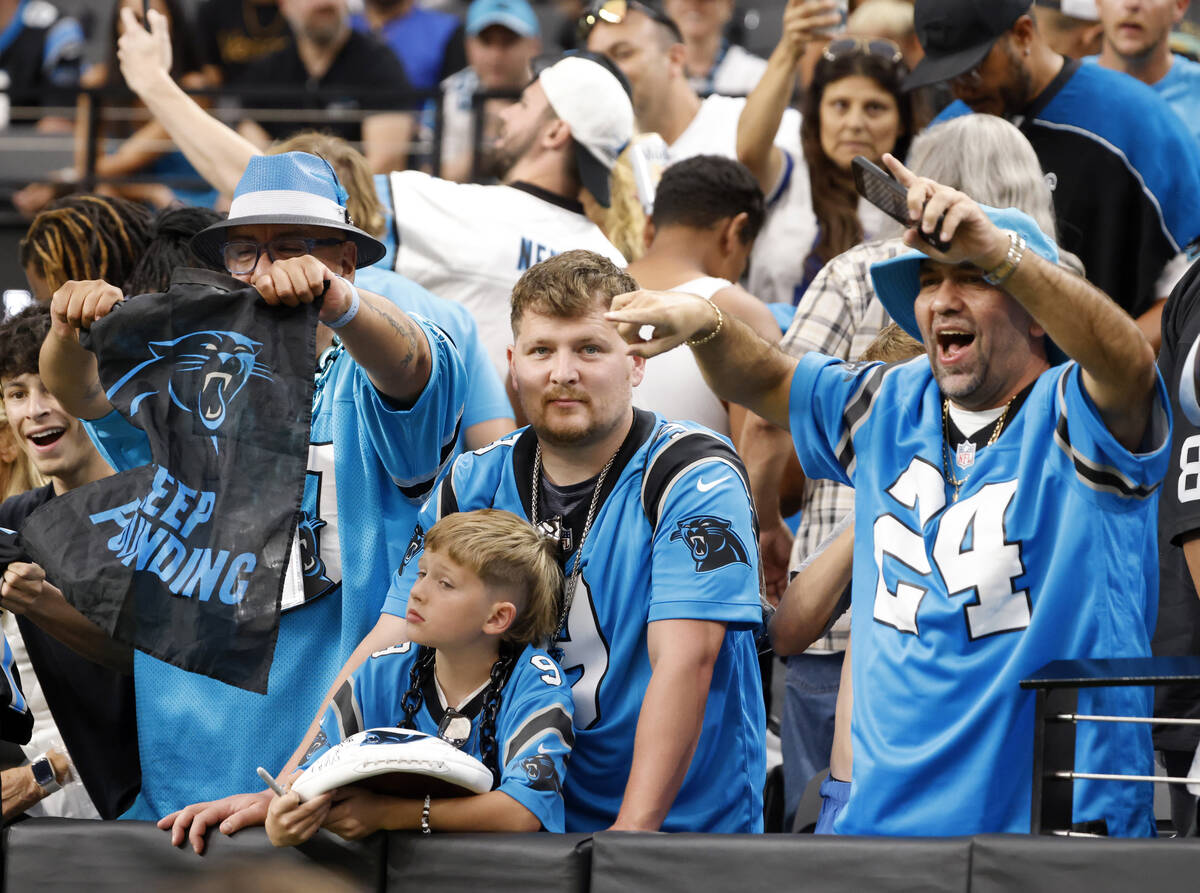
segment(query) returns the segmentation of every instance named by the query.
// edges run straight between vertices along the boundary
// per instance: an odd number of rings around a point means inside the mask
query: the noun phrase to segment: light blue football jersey
[[[854,485],[856,494],[852,616],[854,706],[852,728],[854,763],[851,798],[835,829],[842,834],[958,835],[988,832],[1029,832],[1035,696],[1018,685],[1050,660],[1149,656],[1158,589],[1155,526],[1159,482],[1166,470],[1169,412],[1160,379],[1149,453],[1133,455],[1114,440],[1081,387],[1079,367],[1072,363],[1045,371],[995,443],[978,451],[956,502],[943,470],[942,402],[928,362],[923,356],[901,365],[849,364],[811,353],[800,361],[792,383],[790,409],[793,440],[806,474]],[[1076,782],[1075,822],[1105,820],[1110,835],[1153,835],[1152,786],[1144,783]],[[1148,726],[1080,724],[1077,741],[1077,770],[1103,773],[1154,774]],[[1142,688],[1083,691],[1079,712],[1149,716],[1151,694]]]
[[[590,832],[607,828],[617,817],[631,765],[637,721],[651,673],[647,644],[647,624],[665,619],[701,619],[727,623],[727,632],[715,665],[700,738],[688,772],[662,828],[668,831],[750,832],[762,830],[762,788],[765,776],[765,714],[753,632],[762,620],[755,524],[745,472],[727,440],[691,422],[666,422],[654,414],[635,409],[634,425],[617,455],[601,493],[602,500],[582,551],[582,575],[559,644],[565,654],[562,663],[573,691],[576,738],[564,787],[567,831]],[[535,436],[530,428],[457,459],[420,516],[422,530],[447,513],[490,507],[505,509],[529,519]],[[402,617],[416,570],[420,541],[414,537],[407,565],[396,575],[384,610]],[[574,552],[565,564],[573,568]]]
[[[572,715],[573,703],[560,667],[543,651],[528,645],[517,658],[502,692],[495,729],[501,777],[495,788],[513,798],[537,817],[546,831],[564,831],[562,781],[574,738]],[[405,718],[401,700],[409,687],[410,673],[419,651],[415,644],[408,642],[374,653],[338,691],[322,719],[321,730],[306,757],[305,767],[335,744],[364,729],[399,726]],[[414,717],[412,729],[435,736],[446,712],[432,678],[422,690],[422,705]],[[479,736],[484,692],[479,692],[458,710],[471,720],[471,732],[461,750],[483,760]]]
[[[429,381],[413,407],[401,411],[374,389],[367,376],[339,343],[324,354],[317,373],[308,468],[298,540],[306,571],[300,593],[285,597],[267,695],[258,695],[176,667],[135,651],[134,668],[143,791],[125,818],[156,819],[188,804],[261,788],[255,767],[281,768],[296,747],[334,677],[379,616],[392,568],[399,566],[421,501],[428,496],[457,439],[465,388],[463,364],[445,334],[421,319],[433,360]],[[150,461],[144,434],[114,411],[103,419],[84,423],[101,453],[119,471]]]

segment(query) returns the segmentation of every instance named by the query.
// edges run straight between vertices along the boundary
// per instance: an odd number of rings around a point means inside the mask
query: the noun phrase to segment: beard
[[[1013,75],[1010,82],[1001,86],[998,93],[1003,109],[1003,117],[1011,118],[1022,112],[1033,99],[1033,76],[1016,48],[1009,42],[1003,46]]]
[[[319,47],[326,48],[333,46],[342,36],[347,23],[346,16],[342,13],[330,14],[322,10],[317,10],[312,13],[300,30],[307,40]]]
[[[502,182],[507,180],[510,173],[517,163],[528,154],[539,134],[540,129],[532,132],[524,139],[519,142],[503,143],[503,131],[499,140],[492,144],[491,151],[485,155]]]

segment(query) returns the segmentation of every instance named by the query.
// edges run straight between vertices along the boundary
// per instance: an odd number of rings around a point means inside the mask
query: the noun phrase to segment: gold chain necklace
[[[950,440],[949,421],[949,398],[943,397],[942,425],[943,429],[942,454],[943,466],[946,480],[953,488],[952,502],[958,502],[961,486],[966,483],[967,478],[958,479],[953,470],[954,463],[951,461],[949,444]],[[1001,413],[993,425],[993,429],[990,436],[985,445],[990,446],[994,444],[1002,432],[1009,409],[1016,396],[1015,393],[1005,405]]]

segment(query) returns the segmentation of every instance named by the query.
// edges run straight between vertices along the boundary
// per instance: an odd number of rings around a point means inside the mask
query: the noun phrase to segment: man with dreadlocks
[[[378,794],[357,786],[331,791],[301,803],[294,793],[271,801],[265,829],[276,846],[301,844],[323,826],[351,840],[380,829],[438,831],[564,831],[562,784],[565,762],[574,741],[571,696],[559,666],[537,644],[552,635],[562,581],[553,543],[511,512],[486,509],[449,515],[430,528],[405,614],[410,641],[376,652],[345,682],[324,716],[320,732],[306,756],[309,764],[332,746],[363,729],[397,726],[442,736],[483,761],[493,775],[493,790],[473,796],[423,801]]]
[[[90,194],[77,194],[60,199],[37,215],[19,246],[19,261],[24,269],[32,292],[38,301],[48,304],[55,291],[68,281],[102,280],[122,289],[151,238],[153,215],[146,207],[127,200]]]

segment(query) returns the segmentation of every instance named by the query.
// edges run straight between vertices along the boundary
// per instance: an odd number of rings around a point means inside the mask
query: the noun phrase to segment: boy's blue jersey
[[[421,501],[429,494],[457,439],[465,383],[461,361],[444,333],[421,319],[433,360],[429,381],[414,406],[402,411],[377,392],[362,369],[339,343],[325,353],[319,366],[314,401],[307,478],[292,567],[303,566],[303,577],[290,571],[285,586],[276,648],[265,697],[181,670],[138,651],[134,663],[143,793],[125,817],[154,819],[191,803],[260,788],[255,767],[281,768],[296,747],[328,687],[347,658],[378,619],[391,570],[400,564]],[[101,453],[119,472],[150,460],[144,434],[114,411],[103,419],[84,423]]]
[[[560,643],[575,705],[576,742],[564,788],[567,831],[593,831],[607,828],[618,815],[631,765],[638,718],[651,673],[647,644],[647,624],[666,619],[700,619],[725,623],[727,631],[714,668],[701,734],[688,772],[662,827],[669,831],[751,832],[762,829],[762,786],[765,778],[764,709],[753,633],[762,620],[755,524],[743,468],[728,441],[693,423],[667,423],[651,413],[635,410],[633,427],[613,462],[581,557],[582,573]],[[458,458],[421,514],[420,525],[426,530],[444,514],[487,507],[506,509],[529,519],[536,435],[529,428]],[[384,610],[402,617],[416,570],[416,538],[406,566],[396,576]],[[652,514],[643,510],[643,488]],[[568,572],[573,567],[574,553],[565,561]]]
[[[501,695],[495,730],[501,778],[495,789],[507,794],[535,815],[548,832],[564,831],[562,781],[574,738],[570,690],[558,665],[544,652],[529,645],[519,655]],[[364,729],[399,726],[404,720],[402,698],[409,688],[410,672],[419,652],[415,643],[408,642],[374,653],[339,689],[321,721],[321,729],[306,757],[305,767],[331,747]],[[436,736],[445,711],[432,678],[422,690],[422,705],[415,715],[412,727],[417,731]],[[479,737],[484,691],[479,692],[459,711],[471,719],[471,734],[461,750],[483,760]]]
[[[1043,373],[995,443],[977,451],[957,500],[944,472],[942,395],[924,356],[899,366],[848,364],[810,353],[794,372],[790,402],[792,436],[805,474],[854,485],[856,496],[852,618],[854,704],[852,726],[854,765],[851,798],[835,829],[842,834],[955,835],[989,832],[1029,832],[1031,808],[1034,696],[1018,684],[1051,660],[1149,656],[1157,593],[1155,522],[1159,483],[1166,470],[1170,419],[1161,379],[1146,454],[1131,454],[1112,437],[1083,389],[1078,365],[1057,366]],[[1153,835],[1152,786],[1144,783],[1076,781],[1074,821],[1106,820],[1110,835]],[[1153,775],[1150,729],[1146,725],[1080,723],[1076,767],[1079,771]],[[1149,716],[1152,697],[1144,688],[1081,691],[1079,712]]]

